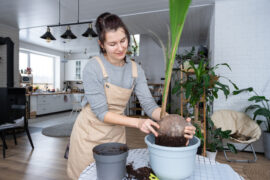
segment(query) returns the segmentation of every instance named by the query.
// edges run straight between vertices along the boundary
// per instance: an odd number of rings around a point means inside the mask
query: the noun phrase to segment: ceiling
[[[86,24],[71,26],[71,30],[78,38],[70,41],[64,44],[62,39],[60,37],[65,31],[67,27],[57,27],[51,28],[51,32],[57,40],[49,43],[39,37],[46,32],[46,26],[57,24],[59,23],[59,0],[0,0],[0,24],[3,24],[20,29],[20,40],[26,42],[61,51],[84,52],[85,48],[89,49],[96,48],[97,44],[95,39],[90,40],[80,35],[87,29],[88,25]],[[78,16],[78,0],[60,0],[60,23],[62,24],[77,22],[79,18],[79,22],[90,21],[94,21],[99,14],[107,11],[119,15],[123,20],[127,26],[131,34],[146,34],[153,35],[149,32],[151,31],[155,32],[164,42],[167,38],[167,26],[169,22],[168,0],[83,0],[79,0],[79,17]],[[188,46],[205,44],[206,42],[211,18],[213,11],[213,5],[215,0],[193,0],[191,5],[183,31],[182,38],[180,44],[182,46]]]

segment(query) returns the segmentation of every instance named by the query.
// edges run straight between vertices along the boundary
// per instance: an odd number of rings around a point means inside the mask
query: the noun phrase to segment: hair
[[[97,20],[96,18],[96,23],[95,25],[99,40],[102,45],[104,45],[105,40],[105,36],[106,32],[113,30],[115,31],[119,28],[123,28],[127,37],[128,41],[128,45],[129,47],[130,39],[130,34],[127,28],[123,22],[120,17],[114,14],[108,13],[110,12],[106,12],[98,16]],[[100,49],[100,52],[104,54],[105,52],[106,54],[106,50],[104,49],[99,45]]]

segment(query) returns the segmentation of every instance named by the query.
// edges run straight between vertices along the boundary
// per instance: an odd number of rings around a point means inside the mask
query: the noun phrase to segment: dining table
[[[200,155],[196,155],[195,164],[194,170],[191,176],[185,179],[186,180],[243,180],[245,179],[232,169],[229,165],[220,163],[216,161]],[[141,167],[146,167],[144,166],[150,167],[149,157],[149,153],[147,149],[145,148],[141,148],[143,149],[132,149],[128,151],[128,155],[126,164],[129,165],[128,164],[132,163],[134,169],[137,169]],[[84,170],[80,175],[79,180],[97,180],[96,163],[94,162],[87,166]],[[125,180],[136,180],[135,178],[131,179],[126,177],[122,179]]]

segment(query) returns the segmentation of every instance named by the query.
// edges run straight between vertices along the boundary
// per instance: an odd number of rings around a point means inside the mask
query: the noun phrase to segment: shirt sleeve
[[[99,120],[104,121],[104,117],[107,112],[108,112],[108,108],[107,101],[104,89],[103,80],[102,72],[101,69],[97,63],[98,62],[91,62],[86,65],[83,71],[83,83],[85,94],[85,96],[92,110]]]
[[[155,109],[159,107],[158,106],[153,97],[148,87],[147,82],[145,75],[145,74],[142,68],[137,64],[138,73],[138,77],[136,78],[135,89],[135,93],[138,98],[141,105],[141,106],[147,115],[151,118],[152,118],[152,114]]]

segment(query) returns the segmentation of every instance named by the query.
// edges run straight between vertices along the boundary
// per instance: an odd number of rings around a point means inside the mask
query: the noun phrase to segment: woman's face
[[[115,60],[119,60],[119,61],[123,60],[126,55],[127,50],[128,46],[128,40],[125,33],[124,29],[120,27],[115,31],[110,31],[106,32],[105,37],[105,41],[103,47],[106,51],[106,55],[111,59]]]

